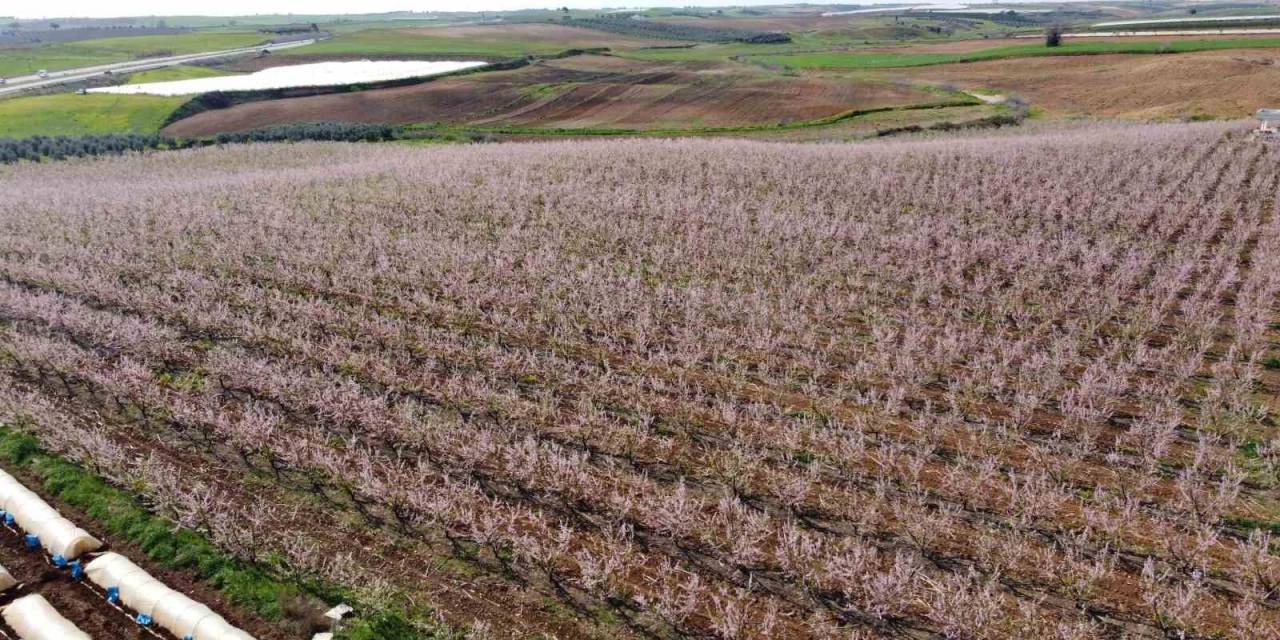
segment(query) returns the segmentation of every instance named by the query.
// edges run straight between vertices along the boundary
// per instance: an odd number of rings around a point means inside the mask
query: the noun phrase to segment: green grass
[[[793,54],[846,54],[861,47],[894,45],[906,42],[921,44],[979,38],[984,35],[996,37],[1011,31],[1007,27],[979,21],[949,36],[930,33],[924,27],[942,22],[921,18],[905,18],[896,24],[890,17],[868,17],[839,30],[803,32],[791,32],[792,42],[773,44],[728,43],[724,44],[701,44],[691,47],[677,47],[632,49],[616,52],[621,57],[657,61],[711,61],[739,57],[779,56]]]
[[[733,43],[716,44],[704,43],[691,46],[681,46],[677,43],[664,47],[629,49],[615,52],[621,57],[665,62],[700,61],[714,61],[743,56],[778,55],[836,48],[862,46],[864,40],[841,32],[791,33],[792,42],[767,44]]]
[[[270,39],[264,34],[249,32],[193,32],[181,34],[141,36],[101,39],[0,50],[0,78],[31,74],[42,69],[53,71],[127,61],[140,58],[198,53],[252,46]]]
[[[522,87],[520,90],[522,94],[531,99],[538,100],[555,97],[564,94],[578,86],[579,83],[569,82],[563,83],[540,83]]]
[[[1059,47],[1049,48],[1040,43],[997,47],[964,53],[828,52],[752,56],[752,61],[797,68],[854,69],[896,68],[1025,57],[1079,55],[1180,53],[1213,50],[1280,47],[1280,38],[1265,39],[1234,39],[1159,41],[1154,40],[1132,41],[1068,41]]]
[[[740,56],[782,55],[811,49],[794,43],[775,44],[750,44],[742,43],[720,44],[700,44],[692,47],[676,46],[658,48],[632,49],[615,53],[620,57],[659,62],[691,62],[718,61]]]
[[[175,527],[172,522],[152,514],[131,494],[110,484],[73,463],[42,450],[38,441],[8,425],[0,424],[0,460],[9,472],[25,471],[39,479],[45,492],[59,500],[84,511],[94,522],[78,524],[109,535],[111,539],[130,542],[156,563],[167,568],[191,572],[223,593],[232,603],[269,621],[282,620],[284,604],[301,593],[317,598],[330,605],[345,601],[359,605],[358,596],[343,587],[312,581],[300,582],[279,577],[269,568],[247,563],[226,554],[196,532]],[[370,640],[390,638],[401,640],[460,640],[461,634],[433,620],[430,609],[412,611],[372,611],[348,624],[339,637],[345,640]]]
[[[327,23],[321,22],[317,23],[321,30],[329,32],[336,35],[347,34],[374,29],[381,29],[430,28],[435,27],[448,26],[448,22],[441,20],[397,20],[393,22],[385,20],[361,20]]]
[[[415,32],[396,29],[369,29],[351,33],[337,35],[331,39],[305,47],[278,52],[281,56],[352,55],[418,55],[425,56],[454,55],[470,55],[494,58],[511,58],[529,54],[538,55],[552,54],[575,47],[573,42],[562,42],[522,40],[517,37],[468,38],[443,37],[427,35],[426,30]]]
[[[177,65],[130,74],[128,78],[128,83],[132,84],[193,79],[231,75],[227,72],[206,67],[185,65]]]
[[[160,129],[167,116],[187,100],[185,96],[169,97],[137,95],[78,94],[54,94],[43,96],[22,97],[0,101],[0,137],[20,138],[36,135],[75,135],[134,132],[139,133],[155,133]]]
[[[1223,519],[1223,524],[1229,527],[1236,529],[1240,534],[1245,535],[1254,530],[1260,530],[1276,534],[1280,534],[1280,521],[1274,521],[1261,519],[1228,517]]]

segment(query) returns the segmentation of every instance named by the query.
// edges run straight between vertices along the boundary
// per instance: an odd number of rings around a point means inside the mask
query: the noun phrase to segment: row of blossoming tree
[[[621,141],[436,149],[303,145],[233,148],[0,170],[1,409],[53,447],[143,491],[155,508],[249,559],[284,563],[290,572],[411,593],[425,578],[422,558],[459,557],[524,593],[555,598],[583,612],[611,610],[621,632],[673,637],[1266,638],[1280,633],[1280,558],[1269,531],[1277,526],[1277,295],[1280,291],[1279,151],[1222,125],[1097,126],[1027,134],[808,148],[733,141]]]

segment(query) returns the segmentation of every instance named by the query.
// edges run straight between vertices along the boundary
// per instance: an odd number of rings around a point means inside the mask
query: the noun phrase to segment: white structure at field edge
[[[1256,115],[1260,122],[1260,126],[1259,131],[1265,133],[1276,133],[1280,131],[1277,127],[1280,127],[1280,109],[1259,109]]]

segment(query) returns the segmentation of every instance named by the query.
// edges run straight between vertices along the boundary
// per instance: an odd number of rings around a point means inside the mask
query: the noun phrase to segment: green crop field
[[[342,35],[371,30],[385,30],[447,26],[449,23],[440,19],[425,19],[407,19],[397,20],[393,22],[385,20],[346,20],[335,22],[316,22],[321,30],[337,35]]]
[[[563,43],[543,40],[539,41],[520,39],[517,31],[513,31],[512,37],[475,38],[441,37],[427,35],[424,31],[413,31],[398,29],[369,29],[351,33],[338,35],[331,39],[305,47],[278,52],[283,56],[352,55],[471,55],[497,57],[516,57],[528,54],[549,54],[572,48],[572,43]]]
[[[998,47],[963,53],[855,52],[825,52],[751,56],[754,61],[796,68],[858,69],[896,68],[1023,57],[1071,55],[1180,53],[1210,50],[1280,47],[1280,39],[1227,39],[1160,41],[1156,40],[1128,41],[1111,40],[1101,41],[1070,41],[1052,49],[1039,43]]]
[[[161,82],[231,75],[227,72],[207,67],[187,65],[175,65],[177,66],[165,67],[131,74],[128,79],[128,83],[132,84],[156,82]]]
[[[127,61],[139,58],[169,55],[179,55],[238,48],[251,46],[269,39],[266,35],[252,32],[194,32],[171,35],[159,35],[101,39],[0,50],[0,78],[30,74],[42,69],[53,71]]]
[[[789,32],[793,42],[772,44],[729,43],[721,44],[700,44],[689,47],[672,47],[633,49],[618,52],[619,56],[655,61],[675,62],[684,61],[713,61],[739,57],[772,56],[798,53],[821,55],[838,50],[841,54],[863,47],[907,42],[922,43],[986,37],[1002,37],[1019,29],[987,21],[971,20],[959,23],[927,18],[910,17],[894,21],[891,16],[869,16],[836,29]],[[947,27],[946,35],[927,31],[933,27]]]
[[[630,50],[616,54],[622,57],[659,62],[695,62],[718,61],[740,56],[784,55],[803,50],[791,43],[783,44],[755,44],[734,43],[730,44],[700,44],[692,46],[676,46]]]
[[[36,135],[72,135],[133,132],[140,133],[154,133],[158,131],[166,117],[185,101],[187,97],[166,97],[139,95],[78,94],[57,94],[53,95],[16,98],[0,101],[0,137],[20,138]]]

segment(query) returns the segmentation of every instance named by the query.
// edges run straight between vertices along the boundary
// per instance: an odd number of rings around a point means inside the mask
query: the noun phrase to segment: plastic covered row
[[[16,600],[1,610],[0,615],[6,624],[15,631],[20,640],[92,640],[90,636],[82,631],[61,615],[40,594],[32,594]]]
[[[179,638],[194,640],[254,640],[251,635],[229,624],[226,620],[206,606],[166,586],[124,556],[113,552],[107,552],[85,565],[85,572],[90,581],[109,591],[115,590],[121,603],[128,608]]]
[[[35,493],[29,490],[9,474],[0,470],[0,508],[25,532],[36,537],[39,543],[53,556],[60,556],[68,561],[76,559],[81,555],[101,548],[101,542],[62,516]]]

